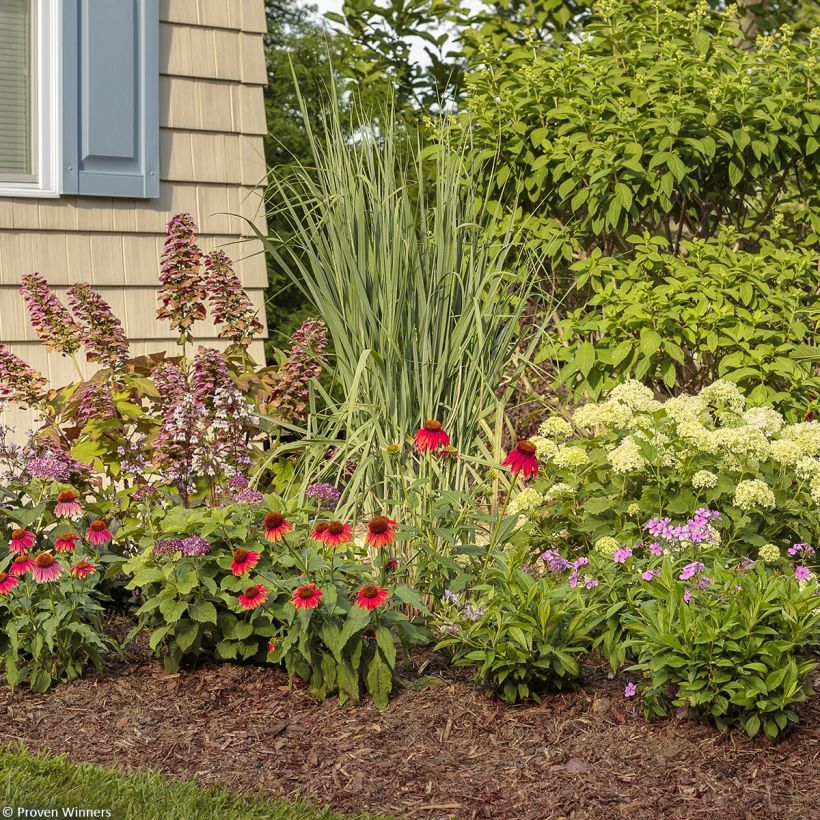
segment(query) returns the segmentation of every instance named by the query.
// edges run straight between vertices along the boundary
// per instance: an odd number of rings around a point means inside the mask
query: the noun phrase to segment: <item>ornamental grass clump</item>
[[[813,421],[790,424],[771,407],[747,407],[745,398],[732,382],[718,380],[694,395],[683,394],[660,402],[649,389],[631,379],[616,387],[600,402],[583,404],[571,414],[571,421],[557,417],[549,418],[533,441],[542,472],[527,490],[512,498],[510,510],[521,517],[534,551],[566,544],[588,553],[602,537],[639,541],[645,520],[678,518],[701,506],[720,509],[723,548],[736,551],[761,548],[768,543],[816,542],[820,533],[817,512],[820,501],[820,423]]]

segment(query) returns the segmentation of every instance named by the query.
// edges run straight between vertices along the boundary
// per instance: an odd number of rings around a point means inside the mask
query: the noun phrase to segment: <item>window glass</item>
[[[33,93],[33,56],[32,52],[33,0],[0,0],[0,179],[30,178],[34,173],[33,128],[32,113],[34,108]]]

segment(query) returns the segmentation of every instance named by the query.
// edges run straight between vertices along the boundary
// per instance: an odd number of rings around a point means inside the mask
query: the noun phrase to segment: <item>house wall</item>
[[[123,323],[135,356],[175,347],[168,323],[155,319],[159,263],[166,223],[177,212],[191,212],[199,227],[203,251],[221,247],[235,262],[235,267],[264,321],[265,260],[244,217],[264,231],[264,212],[259,186],[265,175],[263,142],[266,126],[263,96],[266,74],[262,34],[266,29],[264,0],[160,0],[160,197],[149,201],[64,195],[58,199],[0,198],[0,341],[58,386],[76,378],[70,362],[55,352],[48,355],[37,339],[17,290],[21,275],[34,271],[41,272],[61,297],[70,283],[87,281],[101,291]],[[21,433],[32,426],[31,413],[10,408],[1,420]],[[196,340],[222,348],[210,321],[195,324]],[[254,341],[250,352],[259,361],[263,361],[263,341]],[[93,366],[84,367],[86,375],[93,373]]]

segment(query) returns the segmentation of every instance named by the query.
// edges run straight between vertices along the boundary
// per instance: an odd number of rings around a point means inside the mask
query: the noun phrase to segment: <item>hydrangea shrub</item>
[[[645,521],[654,518],[666,524],[702,506],[721,510],[722,517],[720,538],[727,549],[742,551],[770,544],[784,548],[796,542],[816,543],[818,534],[817,510],[820,505],[820,421],[787,424],[781,414],[768,407],[749,407],[735,384],[720,379],[693,395],[684,394],[661,402],[642,384],[630,379],[612,390],[601,402],[583,404],[567,419],[555,416],[546,420],[533,440],[541,466],[540,477],[511,499],[508,512],[525,518],[534,551],[562,545],[586,553],[606,545],[627,545],[641,538]]]

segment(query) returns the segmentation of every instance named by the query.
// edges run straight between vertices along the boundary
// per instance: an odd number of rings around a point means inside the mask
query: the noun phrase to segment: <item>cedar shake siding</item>
[[[253,235],[243,216],[265,231],[265,217],[260,188],[265,176],[263,137],[266,131],[263,91],[266,80],[263,35],[266,29],[264,0],[161,0],[159,43],[160,196],[154,200],[62,195],[58,199],[0,197],[0,341],[57,386],[74,380],[71,361],[55,353],[47,354],[31,327],[18,288],[23,273],[41,272],[64,302],[65,287],[74,282],[87,281],[100,291],[123,323],[135,356],[176,347],[169,323],[156,319],[159,261],[166,224],[175,213],[190,212],[197,223],[204,253],[221,246],[231,258],[263,322],[266,266],[258,241],[242,241]],[[32,415],[16,408],[6,411],[2,420],[21,433],[32,426]],[[223,348],[211,321],[195,324],[196,341]],[[262,339],[253,342],[250,353],[260,362],[264,358]],[[80,357],[86,376],[95,369]]]

